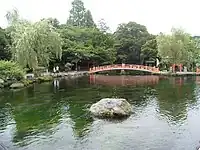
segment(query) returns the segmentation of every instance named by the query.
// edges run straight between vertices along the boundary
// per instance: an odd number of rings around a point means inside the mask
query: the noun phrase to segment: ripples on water
[[[54,87],[52,83],[48,83],[37,85],[24,89],[16,91],[11,91],[5,90],[0,92],[0,141],[11,150],[52,150],[56,149],[61,150],[133,150],[193,150],[198,146],[200,138],[199,122],[200,114],[199,105],[200,107],[200,78],[190,77],[163,78],[156,76],[106,76],[98,75],[96,76],[85,77],[75,80],[63,79],[59,80],[59,87]],[[128,118],[124,120],[101,120],[93,118],[89,115],[88,110],[91,104],[105,97],[115,97],[126,98],[133,106],[134,113]]]

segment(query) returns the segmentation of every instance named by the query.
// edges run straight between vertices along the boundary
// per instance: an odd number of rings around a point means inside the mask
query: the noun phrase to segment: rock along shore
[[[16,89],[26,87],[36,82],[36,83],[49,82],[53,80],[55,78],[69,77],[70,78],[77,78],[82,76],[87,75],[87,71],[75,71],[71,72],[67,72],[53,73],[42,73],[40,77],[34,77],[34,74],[26,74],[23,80],[19,81],[10,80],[6,81],[5,81],[1,79],[0,80],[0,88],[7,88]]]

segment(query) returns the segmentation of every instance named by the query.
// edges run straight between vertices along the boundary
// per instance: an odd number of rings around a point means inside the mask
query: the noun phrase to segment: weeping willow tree
[[[6,17],[10,26],[11,30],[11,38],[12,42],[11,47],[12,56],[13,60],[18,62],[18,63],[24,67],[28,67],[27,66],[31,69],[35,70],[38,66],[42,65],[43,66],[48,66],[49,63],[52,57],[61,58],[62,54],[62,39],[59,34],[53,26],[46,20],[39,21],[34,23],[20,18],[17,11],[13,9],[13,11],[7,13]]]
[[[157,39],[158,53],[162,60],[162,63],[167,64],[182,64],[188,67],[189,68],[193,68],[193,66],[196,62],[196,59],[199,55],[199,48],[198,48],[196,43],[188,33],[184,32],[184,30],[180,29],[172,28],[171,34],[161,34],[157,36]]]

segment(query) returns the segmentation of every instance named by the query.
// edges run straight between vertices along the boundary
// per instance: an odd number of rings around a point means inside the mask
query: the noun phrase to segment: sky
[[[128,23],[129,21],[133,21],[146,26],[150,33],[155,34],[162,32],[166,33],[170,32],[172,27],[181,27],[187,32],[193,35],[200,35],[200,21],[199,17],[200,11],[199,7],[200,3],[200,0],[83,0],[85,7],[91,11],[95,22],[98,22],[101,18],[105,19],[106,23],[110,27],[112,31],[115,31],[119,23]],[[71,4],[72,0],[2,0],[0,7],[0,27],[6,27],[7,23],[5,16],[6,12],[13,9],[13,8],[17,8],[19,12],[21,17],[32,21],[36,21],[42,18],[53,17],[57,18],[61,23],[66,23],[67,19],[69,15],[69,11],[71,8]]]

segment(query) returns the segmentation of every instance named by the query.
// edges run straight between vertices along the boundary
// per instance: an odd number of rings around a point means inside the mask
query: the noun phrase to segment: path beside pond
[[[68,76],[69,77],[82,76],[87,74],[89,72],[87,71],[71,71],[69,72],[61,72],[57,73],[47,72],[41,74],[41,76],[48,76],[59,77],[63,77]],[[26,74],[25,77],[26,78],[30,77],[34,77],[34,74],[32,73],[28,73],[30,74]]]

